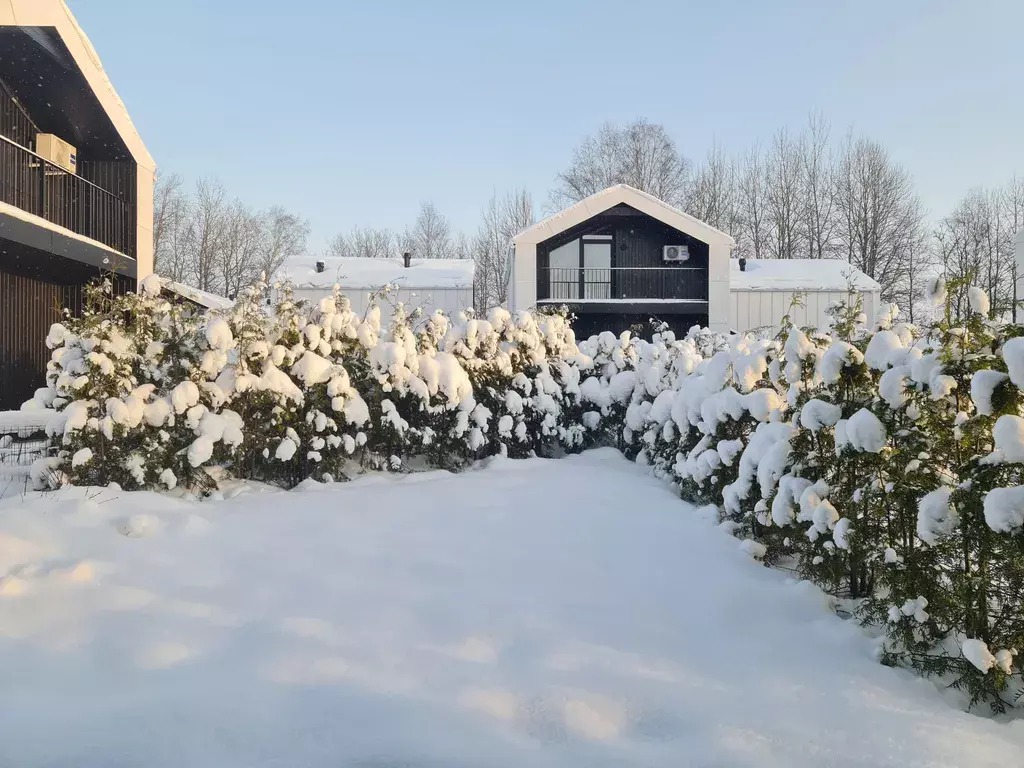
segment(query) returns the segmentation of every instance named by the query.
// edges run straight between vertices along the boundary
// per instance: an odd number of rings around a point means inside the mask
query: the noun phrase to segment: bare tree
[[[199,180],[192,195],[183,194],[178,177],[171,177],[158,187],[154,202],[154,216],[160,232],[154,232],[157,271],[164,275],[205,290],[230,296],[234,295],[265,273],[270,276],[287,260],[305,252],[309,229],[306,222],[278,207],[257,212],[239,200],[231,200],[221,183],[210,180]]]
[[[412,229],[406,232],[404,241],[419,258],[435,259],[440,258],[450,258],[452,254],[451,232],[449,222],[436,208],[431,202],[425,202],[421,204],[419,213]]]
[[[1015,176],[1004,190],[1002,204],[1004,208],[1006,225],[1010,231],[1013,242],[1012,248],[1013,254],[1011,260],[1013,281],[1011,318],[1013,322],[1017,322],[1024,296],[1020,295],[1019,281],[1024,275],[1019,275],[1019,269],[1016,259],[1016,238],[1018,233],[1024,232],[1024,178]]]
[[[167,176],[157,175],[154,185],[154,212],[153,225],[154,271],[179,280],[184,274],[184,265],[180,259],[181,251],[176,242],[188,207],[187,202],[182,190],[182,178],[175,173]]]
[[[971,190],[952,212],[941,220],[935,230],[938,254],[947,278],[969,278],[970,282],[986,290],[990,298],[991,317],[1010,316],[1018,298],[1015,294],[1016,277],[1015,248],[1015,236],[1024,222],[1024,197],[1016,179],[1005,188],[991,191],[980,189]],[[958,294],[954,298],[954,314],[959,319],[967,310],[965,297]]]
[[[473,254],[472,243],[465,233],[460,231],[451,239],[451,248],[450,257],[454,259],[465,260],[473,258]]]
[[[770,258],[797,258],[803,255],[799,247],[800,234],[803,227],[804,210],[801,184],[802,162],[802,140],[794,140],[784,128],[775,135],[765,160],[765,210],[768,233],[767,244]]]
[[[334,257],[382,258],[394,258],[398,256],[398,236],[390,230],[385,228],[380,229],[355,227],[349,233],[336,235],[329,243],[326,250],[326,255]]]
[[[624,183],[651,194],[673,205],[684,204],[690,164],[679,152],[663,126],[640,119],[622,129],[609,123],[601,127],[595,136],[588,136],[575,151],[569,167],[557,176],[557,186],[552,195],[552,203],[559,208],[578,201],[615,184]]]
[[[882,299],[889,301],[896,300],[907,282],[911,268],[910,255],[923,227],[923,213],[910,176],[906,170],[891,160],[884,148],[874,141],[849,137],[842,153],[837,171],[836,202],[844,255],[849,262],[882,285]]]
[[[303,255],[307,249],[307,242],[310,231],[309,222],[276,206],[258,215],[262,236],[260,240],[261,246],[258,253],[257,264],[259,271],[270,277],[287,261]]]
[[[217,290],[229,297],[237,296],[242,289],[256,281],[263,270],[263,255],[265,234],[261,218],[239,202],[235,201],[225,208],[220,225],[220,231],[215,262],[220,275]]]
[[[738,215],[742,223],[742,237],[737,238],[737,249],[738,255],[756,259],[766,258],[768,251],[768,230],[765,198],[766,178],[759,147],[755,146],[745,156],[742,169],[737,174],[737,195]]]
[[[189,282],[202,290],[215,292],[219,287],[218,282],[221,273],[219,267],[221,249],[225,235],[228,201],[225,189],[218,181],[200,180],[197,184],[186,227],[185,245]]]
[[[738,192],[734,166],[721,148],[716,146],[710,150],[704,162],[698,167],[687,196],[685,208],[688,213],[703,221],[736,237],[738,207],[737,202]]]
[[[807,244],[805,250],[807,257],[817,259],[830,258],[836,255],[837,250],[836,233],[838,221],[836,213],[835,169],[829,148],[830,125],[821,115],[812,115],[809,120],[808,129],[801,143],[801,194],[803,209],[802,220]]]
[[[472,253],[476,263],[474,289],[476,309],[482,314],[492,307],[502,305],[507,301],[511,267],[512,238],[535,223],[531,196],[524,190],[515,190],[500,200],[494,194],[485,209],[480,227],[472,243]]]

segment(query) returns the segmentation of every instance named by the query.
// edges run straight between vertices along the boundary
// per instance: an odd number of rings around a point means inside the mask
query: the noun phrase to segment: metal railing
[[[91,182],[48,161],[39,155],[13,142],[4,136],[0,136],[0,200],[78,234],[100,242],[127,256],[135,258],[136,224],[133,205]]]
[[[562,300],[566,301],[595,300],[651,299],[689,301],[708,301],[708,280],[707,269],[700,267],[674,267],[633,267],[591,268],[550,268],[538,270],[538,300]]]

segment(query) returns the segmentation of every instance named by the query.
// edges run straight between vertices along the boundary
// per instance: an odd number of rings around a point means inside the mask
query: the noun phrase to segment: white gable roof
[[[208,309],[225,310],[232,308],[236,304],[233,300],[166,278],[160,278],[160,283],[163,289],[172,292]]]
[[[124,105],[106,74],[95,50],[63,0],[0,0],[0,26],[41,27],[54,27],[126,146],[138,165],[149,170],[155,170],[155,164],[133,124]]]
[[[722,244],[730,246],[735,242],[731,236],[673,207],[651,195],[625,184],[619,184],[601,191],[543,220],[517,235],[513,241],[516,245],[538,244],[619,204],[626,204],[673,228],[708,244]]]
[[[388,284],[394,284],[402,288],[444,288],[471,289],[474,281],[474,261],[465,259],[412,259],[410,267],[406,268],[400,259],[361,258],[349,257],[321,258],[306,257],[300,260],[288,261],[280,271],[280,276],[290,278],[296,287],[309,287],[329,289],[336,283],[342,288],[355,288],[376,289]],[[323,261],[325,267],[322,273],[316,270],[316,261]]]
[[[857,289],[863,291],[881,290],[880,284],[847,262],[836,259],[787,259],[747,260],[745,272],[740,270],[738,259],[731,259],[730,284],[731,290],[830,291],[846,291],[851,284]]]

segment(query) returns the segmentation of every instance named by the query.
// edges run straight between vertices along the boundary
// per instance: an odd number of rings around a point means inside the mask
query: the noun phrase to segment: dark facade
[[[117,291],[135,289],[137,219],[136,164],[55,30],[39,27],[4,27],[0,31],[0,190],[0,245],[0,409],[16,408],[44,384],[49,351],[44,345],[49,326],[67,312],[81,312],[83,287],[91,280],[105,276],[112,280]],[[36,153],[39,133],[55,134],[76,147],[78,173],[71,173]]]
[[[651,318],[666,323],[679,333],[696,324],[707,325],[709,245],[625,204],[620,204],[539,244],[537,248],[537,305],[565,305],[576,317],[575,326],[578,338],[606,330],[617,332],[628,329],[651,328]],[[686,245],[689,257],[685,262],[665,262],[663,256],[664,246]]]

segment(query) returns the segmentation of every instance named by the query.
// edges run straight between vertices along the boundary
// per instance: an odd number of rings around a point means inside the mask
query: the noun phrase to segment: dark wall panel
[[[88,282],[101,276],[100,271],[70,260],[0,239],[0,410],[16,409],[45,383],[46,364],[51,353],[44,343],[50,327],[61,318],[65,309],[78,316],[82,310],[83,288]],[[113,276],[115,293],[135,290],[135,280],[121,276]]]
[[[565,297],[558,293],[564,286],[558,281],[571,280],[564,269],[549,271],[551,250],[581,237],[599,234],[612,235],[612,269],[607,295],[614,299],[648,298],[708,301],[709,245],[625,205],[619,205],[537,245],[537,295],[539,299]],[[667,245],[688,245],[690,259],[682,263],[663,262],[663,247]],[[592,275],[596,280],[608,280],[607,273]]]
[[[59,319],[61,308],[74,301],[72,294],[81,290],[74,286],[63,286],[21,275],[8,273],[0,269],[0,410],[17,408],[33,395],[34,390],[45,383],[45,369],[50,354],[44,342],[50,326]]]

